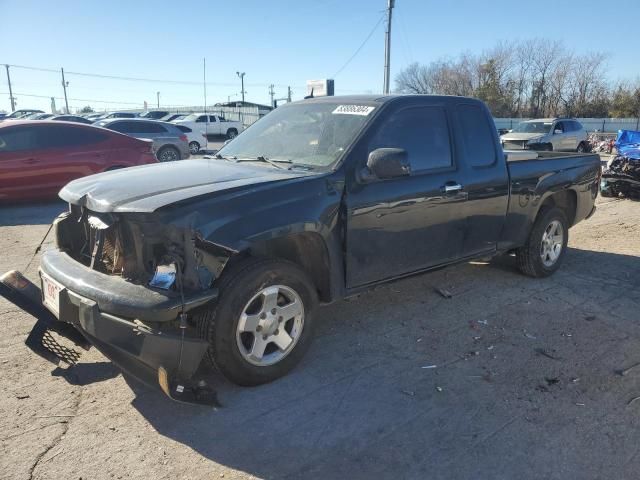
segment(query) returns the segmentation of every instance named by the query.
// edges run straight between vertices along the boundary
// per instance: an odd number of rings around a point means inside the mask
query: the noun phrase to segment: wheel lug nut
[[[279,330],[277,329],[274,331],[274,335],[278,335],[279,334]]]
[[[256,326],[256,332],[260,332],[262,330],[262,326],[261,325],[257,325],[259,326]]]
[[[274,307],[271,311],[271,313],[275,315],[276,311],[276,310]]]
[[[267,340],[268,336],[267,335],[263,335],[263,338],[262,336],[263,340]]]
[[[279,316],[278,319],[279,322],[282,322],[283,321],[283,317],[281,316]]]
[[[266,317],[266,313],[261,313],[260,316],[261,319],[265,319]]]

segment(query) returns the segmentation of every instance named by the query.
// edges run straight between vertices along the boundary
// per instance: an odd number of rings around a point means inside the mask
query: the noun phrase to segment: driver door
[[[449,115],[444,106],[425,103],[422,107],[413,105],[405,107],[399,106],[377,120],[379,126],[371,138],[364,139],[365,145],[356,150],[358,168],[364,168],[368,154],[378,148],[401,148],[407,151],[411,175],[384,180],[356,181],[348,186],[345,201],[347,212],[346,257],[347,287],[352,288],[377,282],[448,262],[460,257],[464,238],[465,218],[461,205],[467,198],[461,173],[455,165],[449,129]]]

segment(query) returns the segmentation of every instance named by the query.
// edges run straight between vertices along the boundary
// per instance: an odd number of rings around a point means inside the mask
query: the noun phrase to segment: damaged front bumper
[[[122,369],[145,383],[159,387],[172,399],[194,403],[215,404],[215,395],[193,377],[208,347],[208,342],[191,334],[193,328],[188,328],[187,319],[189,312],[215,299],[218,291],[210,289],[184,298],[131,283],[119,277],[105,274],[88,268],[77,262],[62,251],[56,249],[44,252],[39,272],[43,288],[42,292],[33,284],[17,273],[3,276],[0,294],[38,318],[34,332],[54,331],[81,346],[78,333]],[[35,334],[30,335],[32,344],[34,339]]]

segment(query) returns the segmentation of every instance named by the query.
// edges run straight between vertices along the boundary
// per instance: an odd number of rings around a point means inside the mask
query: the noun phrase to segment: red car
[[[0,202],[5,202],[54,198],[62,187],[70,181],[77,178],[117,168],[157,163],[152,147],[152,142],[134,138],[106,129],[70,122],[32,121],[13,121],[0,123]]]

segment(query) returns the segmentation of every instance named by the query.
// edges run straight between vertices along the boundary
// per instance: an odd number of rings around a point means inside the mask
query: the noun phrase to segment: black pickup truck
[[[205,354],[227,378],[241,385],[255,385],[274,380],[292,369],[309,347],[318,304],[335,301],[385,282],[476,258],[514,252],[519,270],[532,277],[548,277],[562,264],[570,227],[592,215],[600,178],[599,156],[525,152],[525,158],[506,158],[489,111],[482,102],[470,98],[434,96],[351,96],[316,98],[281,106],[223,147],[215,157],[124,169],[72,181],[59,194],[70,206],[55,222],[56,248],[44,252],[40,268],[42,302],[17,301],[40,316],[45,328],[78,333],[124,369],[161,387],[170,397],[183,399],[203,385],[192,378]],[[15,301],[28,282],[17,274],[5,276],[4,286]]]

